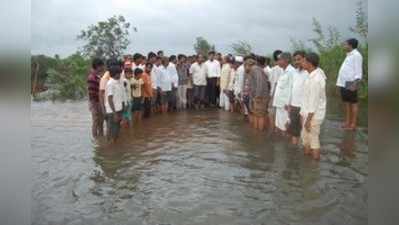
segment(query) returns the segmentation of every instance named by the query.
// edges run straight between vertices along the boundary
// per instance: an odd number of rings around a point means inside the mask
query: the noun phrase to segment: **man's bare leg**
[[[320,149],[312,149],[312,156],[314,160],[320,160]]]
[[[311,155],[312,154],[312,150],[311,150],[310,146],[304,146],[304,155]]]
[[[355,104],[350,104],[351,112],[350,125],[350,129],[355,130],[357,126],[358,109],[358,103],[353,103]]]
[[[343,123],[342,128],[348,128],[350,126],[351,114],[351,107],[349,103],[345,102],[344,103],[344,108],[345,112],[344,125]]]

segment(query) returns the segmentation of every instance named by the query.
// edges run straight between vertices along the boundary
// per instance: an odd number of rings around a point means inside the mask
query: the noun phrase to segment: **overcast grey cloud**
[[[167,54],[179,52],[190,54],[194,52],[193,45],[196,37],[203,36],[210,42],[216,45],[217,50],[225,53],[231,51],[230,45],[239,40],[246,40],[253,46],[255,53],[266,54],[277,48],[284,49],[290,49],[290,37],[296,39],[307,40],[312,37],[312,17],[317,18],[325,28],[329,25],[337,26],[344,39],[353,35],[348,28],[355,23],[355,17],[356,3],[360,0],[278,0],[200,0],[196,1],[182,0],[32,0],[31,4],[32,12],[31,38],[32,54],[43,54],[52,55],[57,54],[64,56],[74,53],[83,44],[75,39],[80,31],[90,25],[115,15],[123,15],[134,26],[138,28],[138,32],[131,32],[129,51],[140,52],[144,53],[163,49]]]

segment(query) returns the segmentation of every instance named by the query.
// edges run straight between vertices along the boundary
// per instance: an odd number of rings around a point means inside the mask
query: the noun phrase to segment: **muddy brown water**
[[[341,117],[338,110],[331,110],[321,129],[322,158],[318,163],[304,156],[299,149],[288,145],[285,140],[252,130],[239,115],[215,110],[208,110],[201,112],[185,112],[154,116],[131,129],[122,131],[120,142],[112,146],[103,140],[91,140],[90,135],[90,118],[86,101],[65,103],[33,102],[31,106],[33,171],[32,204],[32,223],[36,225],[122,225],[133,224],[156,225],[160,224],[181,225],[199,224],[206,225],[258,225],[360,224],[367,224],[368,196],[367,191],[368,169],[368,140],[367,123],[355,133],[343,132],[339,129]],[[361,118],[367,117],[364,108]]]

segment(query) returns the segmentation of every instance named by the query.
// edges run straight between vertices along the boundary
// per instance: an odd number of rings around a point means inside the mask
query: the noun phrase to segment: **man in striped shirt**
[[[104,118],[99,98],[99,85],[101,77],[104,72],[104,63],[101,59],[95,58],[92,62],[92,68],[88,76],[87,81],[88,88],[89,104],[89,108],[91,112],[92,116],[92,133],[93,137],[103,136],[103,124]]]

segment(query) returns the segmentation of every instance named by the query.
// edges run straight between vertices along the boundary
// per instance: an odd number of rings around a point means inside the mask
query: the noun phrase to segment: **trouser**
[[[310,131],[308,131],[304,128],[306,127],[302,127],[302,131],[301,133],[303,145],[306,147],[310,147],[312,149],[320,149],[320,143],[319,139],[320,131],[321,121],[317,121],[313,119],[312,118]],[[306,121],[306,118],[304,118],[304,121]]]
[[[302,127],[300,119],[300,107],[291,106],[291,109],[289,113],[289,120],[290,120],[288,128],[288,133],[292,135],[294,137],[300,137],[301,131],[301,127]]]
[[[151,97],[145,97],[144,100],[144,111],[143,116],[144,118],[148,118],[150,116],[151,112]]]
[[[169,104],[168,109],[173,110],[175,110],[177,105],[177,88],[173,87],[171,92],[170,93],[168,104]]]
[[[216,105],[217,101],[217,78],[207,78],[207,89],[208,99],[208,103],[212,105]]]
[[[206,86],[200,86],[194,85],[193,89],[194,103],[197,104],[205,104],[205,98]]]
[[[108,113],[106,117],[107,117],[107,136],[110,138],[116,138],[119,136],[120,128],[120,121],[115,121],[114,118],[114,114],[112,113]],[[115,113],[118,114],[121,118],[122,112],[122,111],[117,112]]]
[[[89,108],[91,112],[92,118],[92,135],[95,136],[101,135],[103,134],[103,130],[104,116],[102,112],[101,107],[99,102],[89,102]]]
[[[193,88],[187,88],[187,94],[186,92],[188,106],[191,107],[194,101],[193,94]]]
[[[187,104],[187,89],[188,85],[179,85],[178,88],[178,108],[181,109],[185,109]]]
[[[286,126],[289,120],[289,118],[288,113],[284,107],[276,107],[276,111],[275,124],[276,127],[283,131],[286,131],[287,129],[287,127]]]
[[[228,95],[222,90],[220,91],[219,104],[220,107],[225,109],[226,111],[230,110],[230,100]]]

